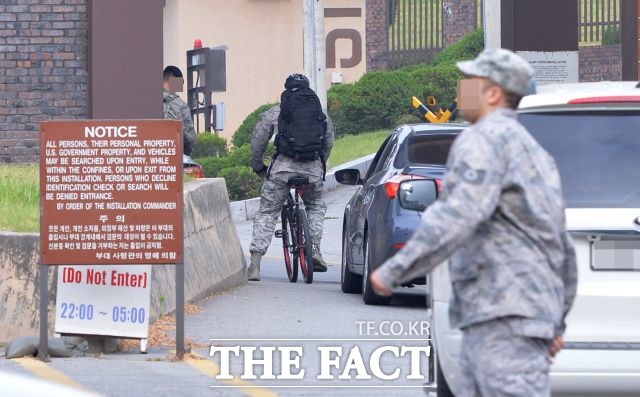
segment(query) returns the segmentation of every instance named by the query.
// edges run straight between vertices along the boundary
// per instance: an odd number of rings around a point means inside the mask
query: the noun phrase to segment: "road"
[[[199,344],[194,348],[205,360],[190,359],[185,362],[169,362],[170,347],[152,347],[148,354],[124,353],[68,358],[54,358],[48,366],[59,372],[59,378],[107,396],[173,396],[178,395],[201,396],[394,396],[423,396],[423,380],[406,378],[414,371],[427,374],[426,355],[418,349],[424,349],[429,336],[425,316],[424,289],[402,290],[389,307],[366,306],[359,295],[344,295],[340,289],[340,265],[342,210],[353,192],[352,188],[342,187],[325,195],[328,207],[322,248],[325,258],[330,264],[328,272],[315,274],[313,284],[291,283],[286,278],[279,239],[274,241],[263,261],[262,280],[209,297],[197,303],[202,309],[200,313],[186,316],[185,335]],[[261,365],[254,366],[257,379],[237,379],[239,375],[246,374],[244,366],[252,355],[245,349],[239,357],[232,353],[226,361],[218,351],[212,357],[210,346],[219,349],[250,346],[281,348],[273,353],[273,375],[285,375],[288,367],[292,377],[297,375],[303,379],[264,379]],[[0,360],[0,369],[33,376],[34,370],[27,365],[10,360]],[[246,254],[251,236],[251,221],[236,224]],[[221,371],[228,360],[233,381],[216,379],[215,374]],[[282,357],[298,361],[298,365],[281,366]],[[382,380],[378,378],[394,373],[397,367],[399,371],[395,380]],[[341,347],[342,355],[333,368],[329,364]],[[392,347],[405,355],[395,358]],[[401,350],[402,346],[414,348],[414,352]],[[412,366],[411,353],[419,357]],[[257,351],[253,359],[264,358]],[[376,360],[375,350],[382,355]],[[332,379],[317,379],[321,375]],[[339,379],[340,375],[353,379]],[[282,353],[287,348],[294,352]],[[372,379],[355,379],[368,376]]]

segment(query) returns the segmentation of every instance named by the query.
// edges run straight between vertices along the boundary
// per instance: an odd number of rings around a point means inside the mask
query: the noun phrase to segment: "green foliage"
[[[438,66],[426,67],[416,69],[411,72],[412,77],[416,80],[416,84],[419,89],[413,94],[424,102],[427,96],[434,96],[438,102],[440,106],[448,107],[455,99],[457,95],[457,86],[458,82],[462,77],[461,73],[454,64],[443,64]]]
[[[410,102],[411,98],[419,90],[416,81],[410,73],[399,71],[391,72],[371,72],[366,74],[358,81],[352,84],[338,85],[331,88],[328,93],[328,101],[329,113],[334,125],[337,136],[348,134],[357,134],[365,131],[382,128],[392,128],[396,119],[402,115],[411,112]]]
[[[210,157],[208,156],[219,157],[226,156],[228,152],[227,145],[227,140],[219,135],[208,132],[204,132],[197,134],[197,142],[192,154],[192,157]]]
[[[233,147],[240,147],[251,142],[252,131],[258,122],[260,114],[273,107],[279,104],[277,103],[269,103],[271,104],[266,104],[259,107],[247,116],[241,125],[235,133],[232,139]]]
[[[39,173],[37,164],[31,164],[29,165],[2,165],[0,168],[0,230],[19,232],[37,232],[39,228],[40,203],[39,188]]]
[[[211,178],[218,177],[225,178],[229,194],[230,200],[242,200],[250,198],[257,197],[262,183],[259,177],[252,172],[251,167],[251,147],[249,143],[230,151],[228,155],[224,157],[208,157],[196,158],[195,161],[202,165],[204,169],[206,177]],[[269,164],[272,157],[275,151],[273,144],[268,145],[265,155],[265,163]],[[253,177],[249,178],[246,174],[245,170],[249,170]],[[241,178],[236,182],[235,177]],[[248,182],[255,183],[253,186]]]
[[[213,157],[204,157],[202,158],[195,158],[194,160],[201,165],[204,169],[205,176],[208,178],[212,178],[217,177],[220,171],[225,168],[228,168],[230,165],[229,157],[219,157],[221,158]]]
[[[621,44],[621,34],[619,26],[608,26],[604,28],[602,35],[602,45]]]
[[[249,166],[235,166],[222,170],[218,176],[225,179],[226,184],[230,200],[235,201],[259,196],[260,189],[262,185],[262,179],[255,174]]]
[[[356,83],[333,86],[328,92],[328,100],[329,114],[333,121],[337,136],[352,134],[383,128],[394,128],[401,121],[407,120],[415,111],[411,106],[411,97],[415,96],[424,101],[427,96],[435,96],[441,106],[447,107],[456,99],[457,83],[462,76],[455,65],[456,61],[474,58],[484,49],[484,35],[482,29],[471,33],[441,52],[432,65],[413,65],[395,71],[373,72],[367,73]]]
[[[438,54],[434,60],[433,65],[439,65],[447,63],[454,63],[458,61],[473,59],[484,49],[484,33],[482,27],[475,32],[469,33],[457,42],[446,48]]]
[[[382,143],[389,135],[390,130],[379,130],[381,131],[367,132],[357,135],[346,135],[336,140],[333,147],[331,154],[328,161],[328,167],[330,168],[347,162],[376,152]],[[420,121],[414,116],[414,123]]]

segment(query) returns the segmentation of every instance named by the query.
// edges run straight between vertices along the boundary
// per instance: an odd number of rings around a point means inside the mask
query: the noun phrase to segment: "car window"
[[[416,135],[409,138],[407,145],[407,155],[409,163],[431,165],[446,165],[448,154],[456,135],[451,134],[441,135]]]
[[[605,208],[609,207],[640,208],[640,186],[637,182],[638,176],[640,145],[640,111],[594,111],[530,114],[522,114],[518,117],[539,143],[554,157],[561,176],[563,191],[567,207],[580,208]]]
[[[364,178],[364,181],[367,181],[373,174],[386,147],[391,138],[391,134],[390,136],[386,138],[384,142],[382,143],[370,165],[366,175]]]
[[[397,151],[398,143],[398,134],[394,133],[390,138],[384,150],[381,155],[380,159],[374,171],[374,175],[379,172],[388,168],[391,162],[395,157]]]

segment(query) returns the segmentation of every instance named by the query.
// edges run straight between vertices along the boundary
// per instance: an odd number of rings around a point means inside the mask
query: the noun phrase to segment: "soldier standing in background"
[[[189,107],[175,92],[182,92],[184,81],[182,73],[178,67],[174,66],[167,66],[163,72],[163,109],[164,119],[170,119],[182,121],[183,141],[183,154],[190,156],[196,143],[196,135]]]
[[[394,286],[424,275],[451,256],[449,267],[453,293],[450,308],[451,326],[463,331],[460,361],[461,375],[457,397],[550,396],[549,374],[550,360],[562,348],[566,317],[575,297],[577,280],[576,260],[572,242],[565,228],[564,203],[559,175],[554,161],[517,120],[515,109],[531,85],[533,70],[526,61],[509,50],[489,48],[472,61],[459,62],[457,66],[465,76],[459,86],[460,109],[465,119],[473,124],[455,140],[448,158],[448,169],[439,199],[424,212],[421,227],[400,251],[371,274],[371,283],[377,294],[389,296]]]
[[[293,100],[291,106],[282,104],[287,110],[281,110],[281,106],[276,106],[261,114],[260,120],[253,131],[251,145],[253,171],[265,178],[261,191],[260,206],[253,223],[253,237],[250,245],[251,261],[247,277],[251,281],[260,281],[260,263],[270,244],[277,219],[281,212],[290,188],[288,184],[289,179],[299,176],[308,177],[310,184],[305,187],[302,197],[309,222],[309,227],[313,245],[313,272],[327,272],[327,267],[320,250],[326,205],[321,198],[324,186],[323,182],[326,164],[334,142],[334,130],[331,120],[323,113],[316,95],[309,87],[309,82],[305,75],[293,74],[286,79],[283,99],[289,94],[311,98],[310,102],[304,99],[297,102]],[[306,146],[292,151],[282,145],[289,140],[282,139],[276,146],[277,153],[269,169],[264,163],[264,155],[268,144],[274,133],[283,134],[283,112],[290,113],[293,118],[302,118],[294,123],[302,126],[300,134],[310,134],[305,137],[298,136],[298,140],[306,142]],[[306,151],[321,153],[313,160],[302,160]],[[314,126],[318,117],[322,120],[319,124],[322,129],[319,133],[313,134]],[[310,109],[298,103],[313,103]],[[295,109],[304,107],[302,113]]]

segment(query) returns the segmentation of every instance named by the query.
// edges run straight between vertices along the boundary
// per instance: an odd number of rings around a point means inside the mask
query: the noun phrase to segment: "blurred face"
[[[168,86],[169,86],[168,90],[174,92],[181,92],[183,91],[184,79],[183,77],[179,77],[171,76],[168,81]]]
[[[471,123],[475,123],[486,114],[498,107],[504,102],[504,93],[500,87],[488,79],[477,77],[468,77],[459,81],[458,86],[458,107],[464,119]]]

